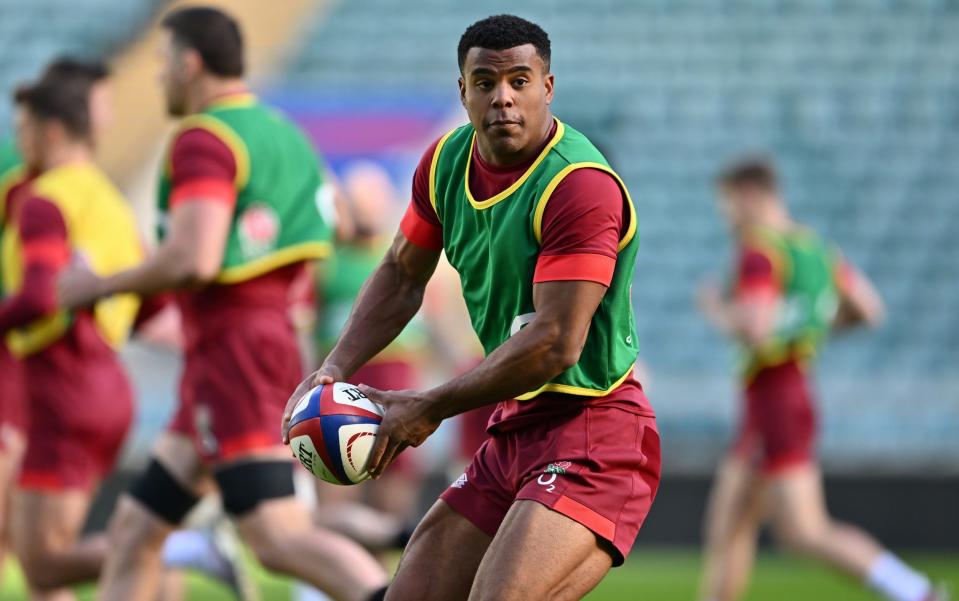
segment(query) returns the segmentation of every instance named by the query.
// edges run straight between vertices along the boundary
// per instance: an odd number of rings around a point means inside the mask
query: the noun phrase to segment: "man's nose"
[[[513,90],[507,81],[503,81],[495,87],[492,103],[493,107],[499,109],[513,107]]]

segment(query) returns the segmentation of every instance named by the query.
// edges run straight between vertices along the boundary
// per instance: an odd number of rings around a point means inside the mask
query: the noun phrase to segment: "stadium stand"
[[[917,468],[957,471],[959,408],[955,368],[959,361],[959,290],[956,281],[959,170],[956,97],[959,92],[959,3],[943,0],[923,0],[911,3],[823,0],[765,2],[705,0],[662,0],[653,2],[529,0],[519,13],[540,22],[554,39],[553,69],[557,77],[556,114],[597,140],[630,185],[639,203],[642,242],[635,295],[644,358],[653,373],[649,387],[662,422],[671,470],[701,469],[724,444],[735,408],[728,374],[734,357],[696,314],[691,293],[701,278],[722,268],[729,251],[712,200],[711,178],[724,163],[745,152],[766,152],[779,161],[794,214],[840,244],[848,256],[876,280],[888,303],[889,320],[881,330],[836,342],[821,361],[825,464],[833,470],[902,472]],[[425,0],[401,11],[389,0],[343,2],[317,22],[277,83],[301,89],[349,91],[357,98],[445,94],[455,114],[456,41],[467,24],[490,14],[517,10],[516,3],[499,0],[475,4]]]
[[[62,0],[33,0],[28,7],[16,7],[13,2],[0,3],[0,71],[0,90],[9,90],[19,83],[34,76],[54,57],[66,54],[82,57],[101,59],[111,56],[141,33],[143,27],[158,9],[166,3],[162,0],[143,0],[117,3],[110,0],[92,0],[84,5],[84,10],[76,10],[75,3]],[[5,97],[0,104],[0,132],[10,132],[11,105]]]

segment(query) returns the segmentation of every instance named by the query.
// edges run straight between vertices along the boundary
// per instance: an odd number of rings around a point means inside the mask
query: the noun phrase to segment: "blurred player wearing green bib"
[[[158,584],[163,541],[181,522],[213,479],[244,540],[265,567],[302,579],[342,600],[363,601],[380,596],[386,575],[372,557],[351,540],[313,526],[307,508],[293,497],[292,462],[274,425],[281,418],[287,390],[300,380],[301,359],[289,313],[291,289],[308,262],[328,254],[330,231],[320,215],[317,203],[325,178],[311,143],[293,123],[249,94],[244,78],[243,39],[233,18],[214,8],[190,7],[164,16],[163,81],[168,113],[183,118],[165,157],[159,184],[160,242],[154,254],[136,267],[103,279],[78,269],[60,278],[60,293],[64,303],[81,307],[94,299],[126,291],[146,295],[174,289],[183,320],[185,353],[178,408],[168,429],[155,444],[151,464],[117,506],[110,526],[111,550],[100,583],[100,599],[129,601],[149,599]]]
[[[912,570],[859,529],[833,521],[827,513],[816,453],[816,417],[811,377],[814,357],[832,330],[860,325],[877,325],[883,316],[883,305],[872,284],[833,248],[810,230],[792,221],[779,194],[774,168],[762,161],[747,161],[729,168],[719,179],[722,212],[730,226],[738,247],[738,258],[730,293],[725,296],[712,286],[704,288],[699,302],[706,317],[722,332],[739,342],[743,349],[741,372],[745,405],[738,440],[720,468],[712,492],[706,520],[706,562],[700,597],[703,601],[731,601],[741,596],[751,570],[760,523],[768,516],[780,541],[787,547],[824,562],[864,582],[892,601],[934,601],[939,599],[926,578]]]

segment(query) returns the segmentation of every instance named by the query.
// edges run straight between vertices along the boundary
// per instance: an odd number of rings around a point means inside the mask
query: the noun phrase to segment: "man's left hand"
[[[361,384],[358,388],[372,401],[384,407],[384,416],[376,435],[367,464],[367,470],[371,478],[377,478],[401,451],[410,446],[417,447],[437,429],[442,419],[435,416],[433,404],[427,396],[415,391],[381,391]]]

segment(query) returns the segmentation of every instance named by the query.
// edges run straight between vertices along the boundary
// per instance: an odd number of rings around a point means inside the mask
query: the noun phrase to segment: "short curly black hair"
[[[549,38],[546,32],[536,24],[514,15],[503,14],[488,17],[474,23],[468,27],[461,37],[458,46],[458,60],[460,71],[462,72],[467,54],[471,48],[477,47],[492,50],[503,50],[527,44],[532,44],[543,61],[547,71],[549,70],[551,51]]]

